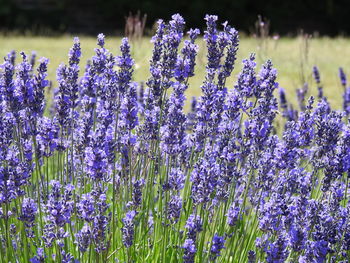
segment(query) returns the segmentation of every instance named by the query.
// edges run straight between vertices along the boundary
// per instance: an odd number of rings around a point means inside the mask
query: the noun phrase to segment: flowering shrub
[[[350,167],[350,127],[347,121],[349,98],[345,72],[340,68],[341,82],[344,88],[344,112],[333,110],[324,96],[319,70],[314,66],[313,71],[319,93],[318,102],[312,97],[306,102],[303,90],[298,93],[300,111],[293,109],[276,81],[276,70],[268,60],[257,74],[254,54],[243,61],[243,68],[233,89],[226,81],[233,71],[238,47],[238,32],[225,22],[218,28],[216,16],[207,15],[204,37],[207,47],[206,77],[203,82],[201,98],[192,100],[192,112],[184,113],[185,92],[189,87],[189,79],[194,76],[196,62],[198,29],[189,30],[185,39],[185,20],[177,13],[168,24],[160,19],[156,33],[152,40],[154,46],[146,88],[133,81],[133,62],[127,38],[122,40],[120,55],[115,56],[106,49],[104,34],[99,34],[94,55],[81,75],[80,61],[81,51],[79,39],[75,38],[69,54],[68,64],[61,64],[57,70],[58,85],[52,108],[46,111],[45,90],[50,84],[47,78],[48,59],[42,58],[34,71],[35,56],[30,59],[23,53],[21,62],[15,65],[15,52],[8,53],[1,67],[0,88],[0,247],[2,262],[260,262],[346,262],[350,255],[350,208],[348,200],[348,174]],[[278,88],[280,96],[280,109],[275,95]],[[277,114],[284,117],[283,123],[276,121]]]

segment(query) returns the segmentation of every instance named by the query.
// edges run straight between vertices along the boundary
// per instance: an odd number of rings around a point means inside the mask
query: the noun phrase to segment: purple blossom
[[[287,108],[287,102],[285,90],[283,88],[279,88],[280,105],[280,107],[285,111]]]
[[[5,60],[8,60],[14,67],[15,65],[16,55],[16,51],[14,50],[13,50],[9,52],[5,58]]]
[[[33,96],[34,96],[32,105],[31,110],[32,114],[39,117],[43,115],[45,107],[45,93],[44,88],[45,88],[49,85],[49,81],[46,79],[47,75],[47,66],[49,62],[50,61],[46,58],[41,58],[39,61],[40,63],[37,70],[37,74],[33,77],[33,86],[34,92]]]
[[[343,69],[343,68],[340,67],[339,70],[339,76],[341,83],[341,84],[345,90],[347,83],[347,78],[345,73]]]
[[[31,238],[34,237],[34,232],[32,228],[35,226],[35,218],[38,211],[38,208],[36,202],[32,199],[28,198],[24,198],[22,203],[22,207],[20,216],[17,218],[20,220],[25,224],[26,229],[26,233],[27,237]]]
[[[69,184],[64,187],[64,191],[63,196],[61,193],[62,185],[57,181],[54,180],[50,182],[51,189],[45,209],[47,213],[47,220],[55,224],[56,226],[61,227],[70,222],[70,218],[73,211],[73,203],[72,198],[74,186]]]
[[[195,241],[196,239],[197,234],[203,230],[202,227],[203,225],[202,220],[199,215],[191,214],[188,218],[186,222],[185,229],[187,230],[186,234],[188,239]]]
[[[306,107],[305,106],[305,97],[308,91],[308,84],[305,82],[303,85],[303,87],[296,90],[298,102],[299,106],[301,111],[305,111]]]
[[[138,86],[137,92],[138,94],[137,98],[138,102],[138,107],[140,108],[140,112],[143,116],[143,112],[145,105],[145,93],[144,82],[141,82]]]
[[[169,220],[173,223],[176,223],[180,217],[182,208],[182,199],[181,197],[177,195],[173,195],[167,205],[167,216]]]
[[[144,113],[144,120],[142,124],[138,127],[138,135],[139,137],[145,145],[142,147],[147,147],[148,142],[152,140],[156,140],[158,139],[160,112],[160,107],[159,107],[155,105],[151,102],[152,103],[146,103],[146,107],[143,113]],[[150,94],[147,100],[150,101],[154,101],[152,96],[154,95]]]
[[[230,27],[227,23],[227,22],[223,24],[224,26],[225,39],[228,43],[226,49],[227,49],[227,53],[224,64],[222,66],[220,70],[220,72],[218,76],[218,84],[221,88],[225,86],[226,78],[230,76],[234,68],[234,66],[236,59],[236,54],[238,50],[239,39],[238,35],[238,31],[233,28]]]
[[[78,91],[78,81],[79,67],[78,65],[80,61],[81,52],[80,43],[78,38],[74,38],[74,43],[72,47],[69,52],[69,66],[61,64],[57,70],[57,80],[59,84],[59,94],[56,98],[57,118],[59,123],[63,129],[70,127],[76,116],[75,108],[77,107]]]
[[[191,175],[192,188],[191,196],[193,200],[195,205],[209,202],[210,198],[210,194],[215,190],[218,180],[220,171],[219,166],[216,162],[214,156],[208,153],[204,158],[199,160],[195,165]]]
[[[123,38],[122,43],[120,47],[121,55],[116,57],[116,63],[119,68],[117,75],[117,83],[119,92],[124,93],[129,89],[130,82],[132,78],[133,69],[134,61],[131,57],[130,52],[130,46],[127,38]]]
[[[294,251],[300,251],[304,249],[305,247],[305,242],[307,238],[307,232],[302,227],[297,225],[298,224],[292,224],[289,230],[289,240],[290,244]]]
[[[256,253],[254,251],[250,250],[248,253],[248,263],[255,263],[256,261]]]
[[[196,119],[197,99],[194,95],[191,100],[191,110],[187,115],[186,129],[189,131],[193,131],[192,130],[195,125]]]
[[[48,157],[52,155],[57,148],[58,144],[58,138],[59,128],[55,120],[52,120],[46,117],[42,117],[38,119],[38,133],[36,137],[38,145],[37,144],[38,148],[39,156],[43,156]]]
[[[85,149],[85,164],[86,162],[85,170],[88,176],[92,179],[96,181],[108,181],[110,173],[111,163],[114,159],[114,149],[113,138],[111,130],[105,130],[100,126],[95,132],[91,131],[89,137],[89,145]]]
[[[343,96],[343,109],[347,115],[348,117],[350,113],[350,88],[348,87],[346,87]]]
[[[195,60],[198,50],[198,45],[194,44],[195,41],[200,32],[198,29],[192,29],[186,34],[189,34],[190,38],[190,40],[185,40],[184,42],[184,46],[181,51],[182,56],[179,55],[177,59],[174,75],[175,79],[180,82],[183,82],[188,80],[188,78],[194,76]]]
[[[185,99],[184,92],[187,87],[185,84],[180,83],[176,83],[173,87],[174,91],[169,100],[167,104],[167,113],[165,117],[164,124],[160,129],[162,144],[161,144],[163,151],[170,155],[180,154],[179,153],[184,150],[185,144],[185,139],[186,135],[185,128],[186,116],[183,112],[184,101]]]
[[[227,213],[227,222],[230,227],[235,226],[238,219],[239,219],[240,211],[240,207],[235,205],[234,202],[230,207]]]
[[[1,101],[4,101],[6,104],[6,108],[15,114],[18,114],[19,109],[19,105],[15,99],[15,87],[13,78],[15,70],[14,64],[11,63],[7,57],[5,57],[5,61],[1,66],[3,72],[0,76],[0,81]]]
[[[150,61],[150,69],[151,77],[146,83],[149,88],[152,95],[152,98],[154,98],[154,102],[152,103],[152,100],[148,100],[147,104],[146,102],[146,108],[149,104],[153,104],[157,105],[157,101],[159,100],[162,93],[161,87],[160,82],[161,84],[161,73],[160,75],[161,60],[164,47],[163,36],[165,32],[166,25],[163,20],[159,20],[157,21],[158,27],[156,33],[152,38],[152,42],[154,46],[152,54],[152,57]]]
[[[81,53],[80,41],[78,37],[75,37],[73,41],[74,42],[73,46],[69,51],[68,58],[69,56],[69,66],[78,65],[80,61]]]
[[[205,18],[207,29],[204,33],[204,38],[207,43],[208,53],[208,57],[207,55],[208,61],[207,68],[210,69],[216,69],[219,67],[220,61],[221,56],[220,51],[217,45],[218,39],[217,23],[218,17],[214,15],[206,15]]]
[[[60,182],[53,180],[50,183],[51,188],[45,208],[46,215],[45,219],[46,223],[44,227],[44,234],[43,239],[46,247],[51,247],[56,239],[59,243],[64,238],[68,237],[68,232],[64,231],[64,226],[70,223],[74,205],[73,198],[73,194],[74,186],[69,184],[64,187],[63,195],[62,192],[63,188]]]
[[[127,249],[128,248],[131,247],[133,243],[134,235],[134,219],[136,215],[136,212],[132,210],[133,211],[128,211],[123,219],[122,218],[123,226],[122,230],[123,236],[123,243]]]
[[[107,247],[107,242],[106,238],[111,214],[106,212],[109,207],[104,189],[97,188],[90,193],[83,194],[80,201],[77,204],[77,214],[80,219],[84,220],[84,225],[76,235],[76,243],[78,244],[80,251],[85,252],[92,243],[95,245],[95,251],[98,253],[102,253]]]
[[[94,195],[96,208],[92,226],[92,231],[91,229],[93,242],[95,245],[95,251],[98,253],[102,253],[107,249],[107,245],[108,239],[107,241],[108,226],[111,219],[111,213],[107,213],[107,209],[109,208],[109,204],[107,202],[106,190],[102,190],[98,189],[100,190],[95,190],[92,194]]]
[[[81,197],[81,199],[77,205],[77,213],[79,217],[85,221],[89,222],[93,221],[94,217],[95,209],[95,201],[93,195],[92,195],[89,193],[85,194],[84,193]]]
[[[19,110],[22,111],[30,108],[31,106],[34,101],[34,88],[32,80],[30,76],[31,66],[27,60],[27,58],[24,52],[21,52],[21,57],[22,55],[23,62],[22,62],[16,66],[16,78],[14,82],[15,87],[14,90],[14,95],[15,99],[19,105]]]
[[[65,263],[75,263],[74,261],[74,257],[69,253],[68,253],[64,250],[62,249],[61,253],[62,257],[62,261],[60,262]]]
[[[319,99],[323,98],[323,89],[321,83],[320,74],[318,69],[315,65],[313,68],[313,76],[316,82],[318,90],[318,97]]]
[[[99,47],[104,48],[105,42],[105,35],[101,33],[99,34],[98,34],[97,38],[97,42],[98,46],[101,46]]]
[[[313,68],[313,76],[317,84],[320,84],[321,81],[319,71],[317,67],[315,65]]]
[[[132,205],[136,208],[141,206],[142,200],[142,189],[145,183],[144,179],[142,178],[143,179],[134,180],[133,185]]]
[[[132,134],[132,130],[137,127],[139,122],[138,117],[138,108],[136,88],[136,84],[130,84],[127,91],[126,90],[126,95],[123,99],[120,110],[120,118],[118,124],[123,134],[121,140],[124,145],[129,145],[131,146],[136,144],[136,136]]]
[[[0,105],[0,160],[4,160],[7,153],[9,149],[9,147],[12,143],[14,139],[13,133],[15,128],[15,121],[14,117],[11,113],[6,111],[5,105],[1,104]]]
[[[305,253],[305,256],[302,256],[299,260],[299,262],[303,263],[310,262],[316,262],[318,263],[325,262],[327,254],[330,252],[330,249],[327,242],[322,240],[323,241],[308,241]]]
[[[29,178],[31,177],[32,169],[32,164],[30,159],[22,161],[20,159],[20,153],[18,147],[12,146],[7,149],[6,154],[2,160],[2,164],[0,168],[0,204],[8,203],[17,198],[25,194],[24,187],[29,184]],[[25,157],[31,158],[31,144],[24,142]],[[5,161],[7,165],[3,165]]]
[[[80,251],[84,253],[85,252],[86,252],[91,243],[91,239],[92,235],[90,228],[88,224],[84,224],[84,225],[80,231],[75,235],[76,239],[76,244],[77,242]]]
[[[278,234],[276,242],[270,243],[266,249],[267,258],[266,256],[266,262],[271,263],[284,263],[287,258],[289,254],[288,250],[287,249],[287,243],[285,237],[284,238],[283,234]]]
[[[30,260],[31,263],[44,263],[45,261],[46,255],[45,257],[44,249],[42,248],[38,248],[37,250],[37,254],[32,258]]]
[[[250,59],[247,59],[243,60],[243,68],[241,72],[238,76],[237,84],[235,85],[235,89],[240,92],[241,92],[243,96],[248,98],[252,96],[255,89],[256,83],[257,82],[256,78],[255,67],[256,69],[255,55],[251,54],[249,58]]]
[[[167,33],[163,35],[162,42],[163,40],[163,47],[164,47],[163,51],[160,71],[163,78],[162,83],[162,88],[167,89],[171,87],[172,83],[171,78],[174,76],[176,64],[178,59],[178,48],[181,42],[183,35],[183,31],[185,24],[185,20],[178,14],[174,14],[176,15],[172,15],[172,19],[167,27]],[[161,101],[161,97],[159,103],[164,103]]]
[[[179,168],[172,168],[169,174],[168,182],[163,186],[163,188],[168,189],[170,189],[176,191],[183,189],[185,180],[185,176],[181,169]]]
[[[192,239],[186,239],[182,248],[184,249],[184,255],[183,257],[184,263],[194,263],[195,255],[197,251],[195,243]]]
[[[279,102],[280,106],[282,109],[282,116],[288,120],[286,121],[289,121],[296,120],[297,116],[297,112],[294,110],[292,105],[289,105],[286,96],[286,94],[283,88],[280,87],[279,90]]]
[[[215,262],[215,259],[221,255],[221,250],[226,247],[224,247],[225,241],[224,237],[220,236],[216,234],[215,234],[212,240],[212,242],[210,252],[210,256]]]

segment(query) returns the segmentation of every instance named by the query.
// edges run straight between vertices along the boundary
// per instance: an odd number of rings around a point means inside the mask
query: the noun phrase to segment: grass
[[[340,37],[336,38],[321,38],[309,39],[307,42],[307,49],[305,45],[306,41],[303,37],[294,38],[266,39],[262,42],[253,38],[241,37],[236,67],[231,77],[227,83],[229,88],[233,87],[235,79],[241,68],[241,61],[253,52],[257,54],[258,68],[267,58],[271,59],[278,71],[278,81],[281,87],[285,88],[289,101],[296,102],[295,90],[303,85],[303,78],[309,83],[310,93],[316,95],[316,86],[312,76],[312,66],[318,65],[321,75],[321,80],[324,87],[324,93],[333,107],[340,108],[342,97],[342,90],[338,76],[338,67],[342,66],[348,73],[350,68],[350,61],[346,54],[350,54],[350,39]],[[73,37],[69,36],[55,37],[38,37],[2,36],[0,39],[0,55],[5,56],[10,50],[23,51],[30,54],[33,50],[37,52],[37,57],[46,57],[50,59],[49,72],[49,79],[55,80],[56,69],[61,62],[66,63],[67,53],[72,44]],[[132,42],[132,50],[133,56],[136,62],[135,71],[135,81],[146,81],[149,75],[148,64],[152,50],[152,45],[149,38],[144,38],[141,40]],[[186,94],[189,99],[192,96],[199,96],[201,92],[200,87],[205,75],[206,52],[205,42],[201,39],[198,41],[200,48],[197,60],[196,75],[191,80],[189,89]],[[83,57],[81,66],[83,71],[86,60],[93,55],[97,40],[93,37],[81,37],[81,44],[83,53]],[[113,37],[107,36],[106,47],[112,51],[115,55],[119,54],[120,37]],[[300,72],[303,67],[304,72]]]

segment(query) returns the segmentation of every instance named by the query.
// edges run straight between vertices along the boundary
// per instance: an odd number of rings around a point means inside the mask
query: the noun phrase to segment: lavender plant
[[[105,48],[105,36],[99,33],[95,52],[82,73],[80,59],[82,55],[79,39],[75,38],[68,56],[68,65],[61,64],[57,71],[58,90],[51,108],[47,109],[50,82],[47,78],[48,59],[42,58],[36,63],[36,52],[29,58],[21,51],[22,60],[15,64],[16,53],[12,51],[5,57],[0,69],[0,253],[2,262],[258,262],[347,262],[350,256],[349,185],[350,158],[349,89],[344,71],[340,68],[339,73],[344,92],[344,111],[331,108],[324,93],[318,68],[312,70],[318,89],[318,102],[312,96],[307,100],[306,88],[298,90],[299,112],[295,110],[277,81],[277,71],[269,59],[260,68],[253,53],[246,59],[235,83],[229,83],[228,79],[234,70],[239,41],[238,32],[226,22],[219,25],[217,16],[206,15],[204,35],[207,51],[206,76],[201,87],[202,96],[192,99],[190,112],[184,111],[186,89],[191,88],[190,78],[194,76],[201,31],[194,28],[185,33],[185,20],[177,13],[167,22],[160,19],[156,33],[152,40],[154,47],[150,63],[150,78],[141,83],[133,81],[134,64],[128,39],[123,38],[117,56]],[[275,95],[279,90],[279,104]]]

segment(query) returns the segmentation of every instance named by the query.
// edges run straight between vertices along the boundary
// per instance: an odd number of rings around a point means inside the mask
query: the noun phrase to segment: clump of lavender
[[[121,39],[119,54],[115,55],[106,48],[106,37],[102,34],[97,35],[97,47],[80,75],[81,46],[76,37],[69,53],[67,65],[61,64],[57,71],[57,90],[49,115],[45,110],[50,103],[45,97],[55,82],[48,79],[48,59],[28,58],[24,52],[16,66],[16,52],[9,52],[0,68],[0,252],[5,262],[45,262],[49,260],[61,262],[178,262],[262,262],[346,262],[350,255],[349,186],[350,157],[349,90],[343,69],[338,70],[344,93],[343,111],[337,111],[325,96],[318,68],[314,67],[312,71],[318,90],[318,102],[314,106],[314,97],[308,98],[307,83],[297,93],[300,111],[295,108],[287,91],[279,87],[276,70],[269,59],[260,68],[253,53],[245,61],[235,84],[228,83],[235,66],[239,40],[237,31],[226,22],[220,24],[218,16],[206,14],[204,36],[207,56],[205,78],[201,86],[203,94],[186,103],[186,93],[196,72],[197,55],[200,50],[200,30],[192,29],[185,33],[185,21],[178,13],[168,21],[158,20],[150,65],[150,76],[144,86],[134,81],[136,65],[132,55],[132,47],[126,38]],[[191,112],[186,112],[186,104],[191,102]],[[275,91],[279,91],[279,104]]]

